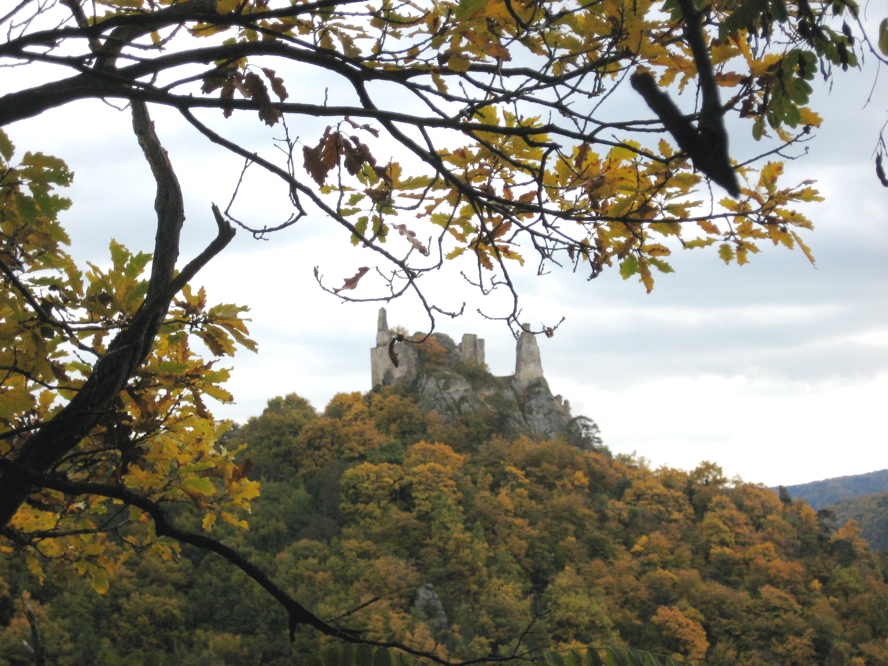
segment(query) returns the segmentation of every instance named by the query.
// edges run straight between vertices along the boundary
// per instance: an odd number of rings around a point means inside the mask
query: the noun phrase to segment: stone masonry
[[[417,355],[413,345],[395,344],[391,351],[397,355],[398,363],[396,367],[390,356],[390,345],[393,335],[389,327],[385,308],[380,308],[378,316],[376,346],[371,349],[371,381],[374,388],[381,385],[390,385],[400,380],[411,381],[417,377]],[[544,377],[540,352],[535,335],[524,330],[517,341],[515,380],[522,385]],[[456,347],[456,352],[463,361],[469,361],[481,366],[485,365],[485,341],[474,334],[464,334],[461,341]]]

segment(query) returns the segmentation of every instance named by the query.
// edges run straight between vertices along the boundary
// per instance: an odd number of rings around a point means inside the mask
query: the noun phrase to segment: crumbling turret
[[[402,380],[409,382],[415,379],[417,375],[417,355],[414,346],[396,343],[392,346],[393,335],[387,323],[387,314],[385,308],[380,308],[379,312],[375,347],[371,349],[371,379],[373,388],[383,385],[390,385]]]
[[[515,381],[521,384],[526,384],[538,379],[544,378],[539,347],[537,341],[536,336],[528,331],[529,326],[525,325],[524,329],[520,335],[517,343]]]

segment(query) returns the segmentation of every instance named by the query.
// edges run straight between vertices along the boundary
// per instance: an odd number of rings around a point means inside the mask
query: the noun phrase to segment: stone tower
[[[393,336],[387,322],[387,314],[385,308],[379,308],[376,341],[376,346],[371,349],[371,379],[373,388],[382,385],[389,385],[400,379],[411,381],[416,378],[417,369],[417,357],[415,347],[410,344],[400,344],[396,343],[391,351],[396,355],[398,362],[397,367],[390,356],[390,347]]]
[[[537,341],[535,336],[527,330],[529,328],[526,324],[519,338],[517,343],[515,379],[517,383],[528,383],[540,378],[544,377],[541,361],[541,356]]]

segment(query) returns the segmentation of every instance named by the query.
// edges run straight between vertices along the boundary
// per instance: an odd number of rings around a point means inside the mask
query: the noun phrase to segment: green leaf
[[[368,645],[359,645],[355,648],[354,655],[354,663],[359,665],[366,664],[373,664],[373,647]]]
[[[639,271],[638,260],[635,254],[631,254],[620,264],[620,274],[625,280]]]
[[[764,130],[764,124],[765,120],[764,116],[758,116],[755,121],[753,127],[752,133],[755,140],[758,141],[762,138]]]
[[[614,648],[609,648],[606,649],[605,662],[606,666],[629,666],[629,663],[624,654]]]
[[[719,247],[718,253],[720,258],[728,265],[734,257],[734,252],[733,248],[730,244],[726,243],[722,243]]]
[[[665,273],[670,273],[675,272],[671,265],[664,261],[655,257],[648,257],[647,260],[648,263],[656,267],[660,272]]]
[[[113,264],[116,270],[122,270],[130,256],[130,254],[126,247],[119,243],[114,239],[112,238],[109,244],[109,248]]]
[[[450,70],[457,72],[465,72],[469,70],[471,66],[471,61],[460,56],[453,55],[447,60],[447,65]]]
[[[551,666],[567,666],[567,663],[562,655],[556,652],[551,652],[547,651],[544,653],[545,663]]]
[[[772,12],[777,21],[782,23],[788,21],[788,15],[785,0],[770,0],[770,4]]]
[[[883,55],[888,56],[888,18],[886,18],[881,21],[879,28],[878,46]]]
[[[373,657],[372,666],[394,666],[391,650],[381,647],[376,649],[375,653]]]
[[[216,491],[210,479],[206,477],[191,477],[184,480],[182,484],[184,490],[196,492],[206,495],[211,495]]]
[[[586,653],[586,660],[587,666],[604,666],[604,662],[602,661],[597,649],[593,647],[588,647]]]
[[[14,145],[3,130],[0,128],[0,155],[8,162],[12,157],[14,153]]]
[[[734,11],[719,27],[719,35],[722,39],[750,25],[767,10],[769,0],[747,0],[739,4],[739,5]]]
[[[488,0],[460,0],[459,4],[453,17],[458,21],[459,21],[469,17],[481,10],[488,4]]]

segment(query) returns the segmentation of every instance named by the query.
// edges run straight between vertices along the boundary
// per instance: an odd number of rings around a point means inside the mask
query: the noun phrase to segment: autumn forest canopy
[[[888,589],[885,559],[875,556],[852,525],[838,526],[800,500],[788,500],[759,485],[728,480],[718,466],[704,461],[695,470],[651,469],[635,456],[612,456],[591,429],[585,441],[540,440],[514,434],[506,424],[513,415],[493,410],[451,421],[419,408],[408,391],[387,389],[367,394],[339,394],[319,413],[297,394],[273,398],[262,415],[226,434],[220,442],[229,451],[249,446],[249,476],[262,484],[262,495],[253,502],[249,531],[222,521],[210,532],[256,562],[318,615],[376,641],[396,640],[455,662],[481,654],[542,659],[543,648],[562,658],[586,645],[643,648],[657,655],[706,664],[880,664],[888,657]],[[68,568],[49,567],[40,586],[19,557],[5,563],[0,580],[8,581],[8,602],[0,608],[0,651],[13,665],[30,663],[21,642],[31,640],[25,607],[37,617],[49,652],[61,663],[138,663],[154,656],[161,663],[289,664],[294,663],[371,663],[316,632],[300,630],[290,645],[276,602],[219,558],[187,545],[167,559],[138,553],[115,541],[104,548],[107,558],[127,556],[104,595],[96,595],[89,579]],[[192,501],[171,509],[177,523],[198,530],[203,510]],[[476,371],[472,382],[484,383],[485,375]]]
[[[832,534],[803,505],[775,503],[754,486],[729,484],[715,471],[665,471],[558,442],[499,437],[483,423],[440,423],[395,392],[337,397],[321,416],[297,398],[272,401],[266,414],[237,431],[212,416],[214,401],[229,402],[227,361],[240,349],[256,351],[245,318],[249,304],[219,304],[200,285],[200,270],[229,245],[237,230],[274,242],[279,233],[299,234],[302,219],[321,219],[342,231],[340,272],[317,283],[343,300],[415,298],[432,328],[449,313],[424,291],[424,277],[440,272],[471,286],[481,308],[492,290],[507,294],[511,307],[493,315],[518,332],[520,307],[512,271],[522,265],[576,271],[591,279],[609,269],[652,290],[656,274],[673,272],[673,252],[698,249],[743,265],[766,244],[800,250],[810,261],[808,206],[822,199],[811,181],[785,183],[781,160],[815,138],[822,117],[808,104],[817,81],[830,82],[868,58],[888,65],[888,18],[876,26],[852,0],[483,1],[13,0],[0,9],[0,64],[7,73],[0,102],[0,538],[5,586],[18,600],[0,609],[4,640],[21,646],[21,632],[34,632],[28,644],[73,659],[123,659],[128,651],[213,660],[220,649],[255,661],[252,635],[274,643],[267,664],[296,648],[315,653],[337,643],[391,658],[389,648],[439,661],[515,657],[525,649],[634,646],[695,659],[803,659],[885,659],[883,570],[849,527]],[[152,175],[154,248],[129,248],[110,237],[106,255],[75,259],[65,227],[72,173],[61,156],[16,146],[16,123],[73,114],[82,100],[102,100],[119,108]],[[175,113],[189,135],[240,161],[227,197],[204,212],[217,232],[194,257],[179,252],[190,184],[182,184],[151,117],[158,107]],[[429,582],[440,588],[447,627],[416,615],[411,594]],[[282,186],[288,214],[276,220],[252,216],[250,203],[267,196],[254,179]],[[193,589],[215,596],[232,616],[198,617],[185,600]],[[71,606],[96,608],[95,634],[77,625]],[[875,144],[876,176],[885,183],[882,137],[862,137]],[[131,632],[161,613],[171,631]],[[86,578],[100,597],[80,597]]]

